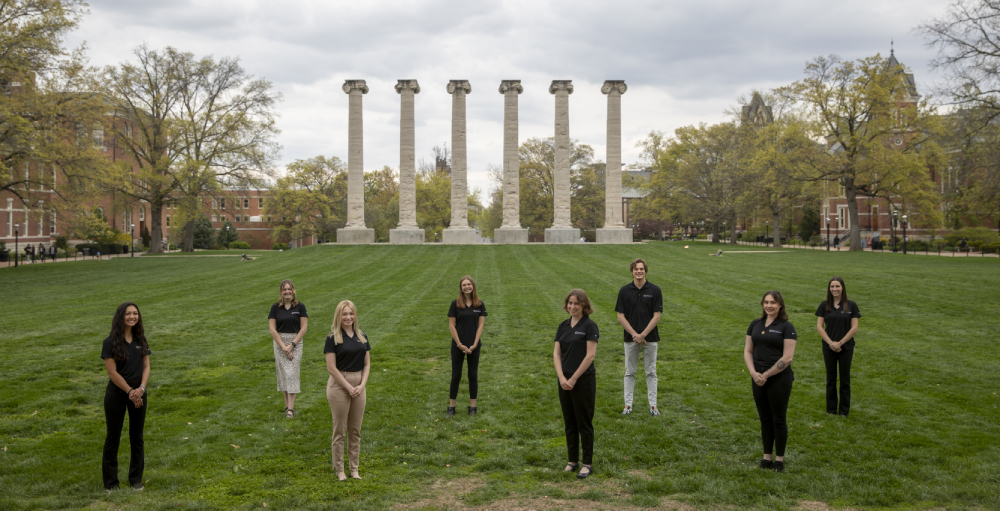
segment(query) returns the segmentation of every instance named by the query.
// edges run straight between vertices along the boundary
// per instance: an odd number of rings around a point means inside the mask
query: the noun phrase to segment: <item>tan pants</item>
[[[345,430],[348,436],[348,454],[350,469],[353,473],[358,470],[360,449],[360,434],[366,402],[366,389],[357,397],[351,397],[348,390],[339,385],[332,376],[328,380],[326,393],[330,405],[332,417],[332,462],[333,470],[337,473],[344,472],[343,458]],[[362,371],[356,372],[340,372],[351,386],[356,386],[360,384],[362,379]]]

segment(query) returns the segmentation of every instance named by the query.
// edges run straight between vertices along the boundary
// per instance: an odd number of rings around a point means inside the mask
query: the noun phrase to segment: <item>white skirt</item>
[[[292,350],[293,359],[289,360],[285,353],[277,342],[272,341],[276,366],[277,388],[278,392],[285,392],[293,394],[300,394],[300,367],[303,350],[303,343],[299,342]],[[297,334],[293,333],[278,333],[285,344],[293,342]]]

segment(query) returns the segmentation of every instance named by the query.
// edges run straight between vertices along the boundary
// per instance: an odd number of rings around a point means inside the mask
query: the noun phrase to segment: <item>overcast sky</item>
[[[606,97],[599,92],[604,79],[625,79],[629,89],[622,99],[623,162],[638,162],[636,144],[653,129],[671,133],[680,126],[724,121],[724,110],[750,91],[785,85],[801,78],[805,62],[819,55],[836,54],[847,60],[888,52],[893,39],[897,58],[916,74],[918,91],[924,95],[937,78],[926,67],[934,54],[912,30],[917,24],[943,14],[948,2],[921,0],[850,0],[832,2],[778,0],[677,2],[655,1],[463,1],[421,0],[283,1],[216,0],[212,1],[90,0],[91,12],[67,41],[72,47],[86,41],[91,65],[104,66],[135,58],[131,50],[144,42],[155,48],[170,46],[202,56],[239,56],[247,72],[270,80],[285,99],[278,105],[282,164],[319,155],[347,157],[348,96],[340,89],[345,79],[366,79],[371,92],[364,96],[364,167],[399,166],[399,95],[392,89],[398,78],[417,78],[422,89],[415,102],[417,159],[432,160],[432,147],[450,142],[451,97],[445,89],[449,79],[469,79],[473,91],[467,96],[469,185],[487,191],[486,166],[502,163],[503,96],[497,90],[502,79],[520,79],[524,89],[520,97],[520,139],[553,136],[555,98],[546,91],[552,79],[572,79],[576,91],[570,96],[570,136],[594,147],[596,159],[605,160]]]

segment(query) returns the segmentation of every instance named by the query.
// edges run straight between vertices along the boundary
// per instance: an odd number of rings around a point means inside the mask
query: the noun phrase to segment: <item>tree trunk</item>
[[[731,218],[730,244],[737,245],[737,217],[734,212]]]
[[[780,237],[780,213],[772,211],[772,219],[774,228],[773,233],[774,231],[773,237],[774,241],[773,244],[774,248],[782,248]]]
[[[188,252],[193,252],[194,248],[193,246],[194,226],[194,220],[192,219],[186,223],[184,228],[185,232],[183,246],[181,251]]]
[[[162,228],[161,224],[162,220],[162,200],[155,200],[150,203],[151,228],[150,233],[151,237],[150,242],[149,253],[158,254],[163,253],[162,242]]]
[[[658,220],[657,222],[659,238],[661,240],[663,240],[665,234],[664,231],[663,225],[663,221]]]
[[[859,219],[857,199],[857,187],[853,179],[847,178],[845,181],[845,192],[847,196],[849,213],[850,237],[850,251],[859,251],[863,250],[861,243],[860,230],[858,226]]]
[[[719,231],[720,223],[717,221],[713,221],[712,225],[713,233],[712,239],[712,243],[721,243],[720,236],[720,229]]]

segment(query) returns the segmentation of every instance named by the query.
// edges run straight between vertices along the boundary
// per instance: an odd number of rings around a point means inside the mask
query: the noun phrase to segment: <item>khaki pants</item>
[[[366,402],[366,389],[357,397],[351,397],[348,390],[339,385],[332,376],[328,380],[326,393],[330,405],[332,417],[332,468],[337,473],[344,473],[344,440],[346,431],[348,438],[348,457],[351,472],[357,472],[359,465],[360,443],[360,434]],[[362,371],[356,372],[340,372],[351,386],[360,385],[362,378]]]

